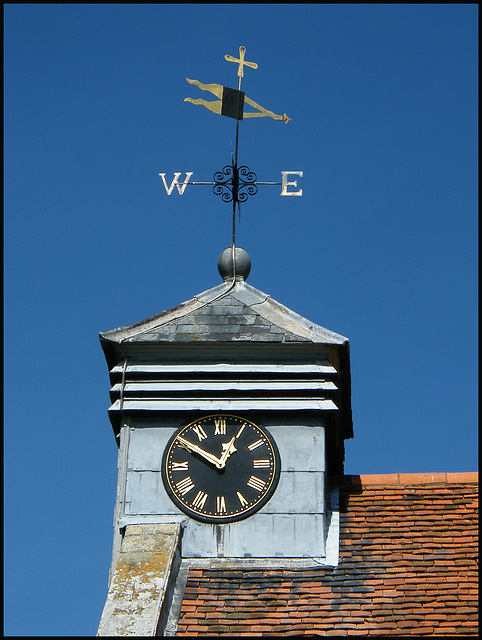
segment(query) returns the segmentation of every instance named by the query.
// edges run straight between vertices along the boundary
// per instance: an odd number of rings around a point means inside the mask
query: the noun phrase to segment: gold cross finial
[[[234,58],[234,57],[229,55],[225,55],[225,59],[232,62],[239,63],[238,72],[237,74],[240,78],[243,77],[243,66],[245,65],[254,69],[258,68],[257,64],[253,62],[248,62],[244,60],[244,57],[246,49],[244,46],[240,46],[239,51],[239,55],[240,55],[239,59]]]

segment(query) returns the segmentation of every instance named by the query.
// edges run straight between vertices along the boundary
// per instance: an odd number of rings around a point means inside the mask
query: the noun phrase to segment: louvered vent
[[[123,376],[123,365],[119,364],[111,369],[112,388],[110,412],[127,411],[181,411],[192,410],[207,411],[286,410],[337,410],[336,398],[338,394],[338,377],[336,369],[327,361],[321,361],[314,364],[159,364],[138,363],[127,365]]]

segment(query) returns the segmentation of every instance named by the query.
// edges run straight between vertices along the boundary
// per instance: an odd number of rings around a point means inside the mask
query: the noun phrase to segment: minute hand
[[[202,457],[213,464],[218,468],[222,468],[224,466],[224,462],[212,454],[202,449],[201,447],[186,440],[182,437],[178,435],[178,440],[189,450],[199,454]]]

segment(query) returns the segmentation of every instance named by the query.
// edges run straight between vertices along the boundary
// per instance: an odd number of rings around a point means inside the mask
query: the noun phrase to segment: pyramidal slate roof
[[[126,327],[100,333],[101,341],[130,343],[147,342],[243,341],[274,342],[306,342],[339,345],[349,345],[347,338],[311,322],[244,281],[232,279],[199,294],[179,305],[150,318]]]

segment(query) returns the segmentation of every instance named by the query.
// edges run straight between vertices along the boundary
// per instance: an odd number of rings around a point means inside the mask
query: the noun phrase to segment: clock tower
[[[114,518],[114,543],[109,592],[98,635],[167,635],[183,563],[191,566],[254,566],[279,567],[338,564],[337,494],[327,491],[327,476],[343,473],[344,439],[352,437],[349,340],[302,317],[246,282],[251,266],[247,252],[233,245],[223,252],[217,261],[222,283],[173,308],[131,325],[99,334],[111,377],[111,404],[109,414],[119,451],[117,497]]]

